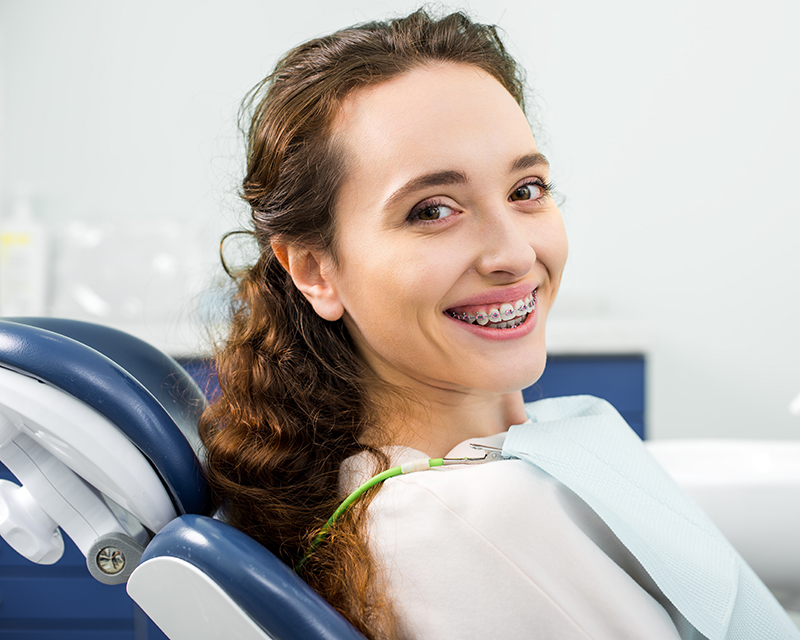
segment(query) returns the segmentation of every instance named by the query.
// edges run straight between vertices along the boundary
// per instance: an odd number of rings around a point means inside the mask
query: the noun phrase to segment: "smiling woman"
[[[491,435],[526,419],[519,392],[512,399],[505,396],[533,384],[541,375],[545,359],[545,318],[557,292],[567,254],[566,239],[560,215],[547,190],[548,166],[538,151],[523,111],[504,87],[488,73],[464,64],[428,63],[378,85],[351,92],[343,102],[333,128],[349,170],[338,192],[335,209],[335,239],[332,248],[321,251],[275,239],[273,248],[317,313],[329,322],[342,319],[361,361],[384,382],[426,401],[415,406],[424,412],[413,417],[393,409],[382,419],[383,430],[392,433],[392,443],[413,447],[437,458],[466,438]],[[437,100],[408,101],[408,96],[437,96]],[[480,403],[464,403],[466,396],[481,396]],[[432,409],[439,418],[433,423],[428,416]],[[475,323],[461,321],[474,315]]]
[[[602,449],[624,442],[627,465],[647,471],[653,463],[616,413],[601,402],[584,398],[524,405],[521,391],[539,378],[545,366],[545,327],[568,255],[562,218],[551,196],[550,165],[538,149],[525,115],[520,78],[494,29],[456,13],[437,20],[420,11],[402,19],[358,26],[303,44],[287,54],[244,104],[249,124],[247,172],[241,193],[252,209],[253,232],[261,248],[257,263],[240,273],[231,331],[217,358],[221,394],[202,418],[208,475],[224,517],[281,556],[369,638],[700,638],[711,627],[676,605],[673,578],[656,579],[640,543],[622,535],[597,499],[604,487],[615,486],[624,464]],[[607,441],[596,433],[532,464],[517,459],[476,466],[471,444],[495,452],[479,460],[499,459],[505,440],[519,442],[517,424],[539,423],[532,435],[579,433],[590,420],[610,429]],[[552,461],[571,463],[587,455],[607,468],[572,486]],[[664,484],[632,512],[669,503],[674,489]],[[674,549],[667,529],[655,532],[654,549]],[[620,531],[637,530],[635,517],[628,517]],[[395,465],[377,481],[363,482]]]

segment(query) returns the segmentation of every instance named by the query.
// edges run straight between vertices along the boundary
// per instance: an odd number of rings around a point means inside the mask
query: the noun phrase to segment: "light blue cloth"
[[[640,562],[664,594],[696,629],[710,640],[800,640],[800,632],[774,597],[705,514],[652,457],[624,420],[608,402],[587,395],[543,400],[525,405],[532,422],[511,427],[503,448],[503,455],[518,457],[532,463],[568,487],[590,506]],[[698,637],[693,629],[678,629],[685,640]]]

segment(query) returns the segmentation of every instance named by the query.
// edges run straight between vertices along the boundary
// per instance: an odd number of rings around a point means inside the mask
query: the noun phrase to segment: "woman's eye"
[[[453,209],[444,205],[439,204],[437,205],[429,205],[414,212],[413,217],[422,221],[433,221],[448,217],[454,213]]]
[[[546,188],[540,184],[530,183],[517,187],[512,193],[509,199],[513,201],[530,200],[535,200],[546,194]]]

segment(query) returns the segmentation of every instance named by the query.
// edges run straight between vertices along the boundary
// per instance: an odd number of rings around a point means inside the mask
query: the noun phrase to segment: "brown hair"
[[[295,565],[342,498],[338,487],[341,462],[360,451],[370,451],[378,469],[389,461],[379,452],[359,442],[366,430],[375,425],[376,409],[368,399],[369,374],[356,356],[343,321],[329,322],[318,317],[272,253],[272,237],[334,252],[334,207],[338,188],[346,176],[345,158],[332,140],[333,122],[345,97],[355,89],[384,82],[423,64],[446,62],[475,65],[494,76],[523,107],[523,83],[513,59],[506,53],[494,27],[475,23],[459,12],[435,20],[422,9],[404,18],[360,25],[302,44],[282,57],[272,74],[253,89],[243,104],[242,117],[247,119],[247,169],[241,197],[251,206],[253,231],[261,253],[256,263],[236,276],[238,283],[230,332],[216,359],[221,394],[201,418],[201,433],[208,451],[207,476],[227,520],[266,546],[290,565]],[[303,567],[303,577],[369,638],[394,636],[391,607],[381,596],[361,527],[364,502],[341,520],[326,542]]]

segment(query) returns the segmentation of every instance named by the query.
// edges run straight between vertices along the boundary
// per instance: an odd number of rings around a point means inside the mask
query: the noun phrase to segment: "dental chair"
[[[179,363],[141,340],[111,328],[77,321],[45,318],[0,319],[0,460],[21,483],[0,480],[0,534],[17,553],[38,564],[55,564],[64,552],[63,530],[84,554],[89,573],[102,584],[126,584],[129,595],[171,640],[234,638],[245,640],[350,640],[364,637],[274,555],[246,535],[211,517],[209,494],[201,470],[202,448],[195,428],[207,400]]]
[[[364,638],[280,560],[246,535],[211,517],[208,492],[201,470],[202,451],[196,431],[197,419],[207,400],[180,364],[149,345],[115,329],[76,321],[41,318],[0,319],[0,458],[21,484],[0,480],[0,534],[19,554],[39,564],[57,563],[64,549],[63,530],[84,554],[89,573],[104,584],[126,584],[131,597],[171,640],[235,639],[240,640],[335,640]],[[800,610],[800,516],[796,507],[800,498],[800,444],[717,441],[658,441],[647,444],[658,460],[692,494],[787,608]]]

